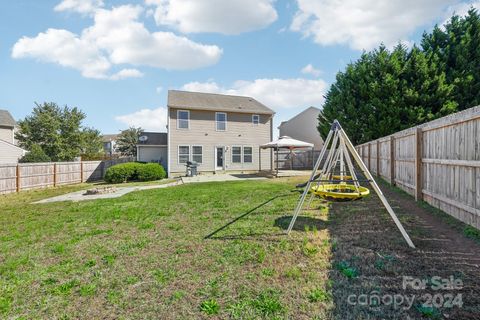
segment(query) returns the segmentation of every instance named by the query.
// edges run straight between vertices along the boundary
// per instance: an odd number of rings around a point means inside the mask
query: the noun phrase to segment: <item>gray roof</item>
[[[244,96],[239,96],[218,94],[194,92],[172,90],[168,90],[168,99],[167,106],[173,108],[181,108],[199,110],[205,110],[231,112],[267,114],[274,114],[275,112],[253,98]]]
[[[115,141],[118,137],[119,134],[105,134],[103,135],[102,136],[102,141],[105,142]]]
[[[5,110],[0,110],[0,126],[13,127],[17,124],[16,123],[14,119],[11,115],[9,111]]]
[[[143,142],[141,141],[138,142],[138,145],[167,145],[168,142],[167,137],[167,133],[151,132],[143,132],[142,135],[147,137],[147,140]]]

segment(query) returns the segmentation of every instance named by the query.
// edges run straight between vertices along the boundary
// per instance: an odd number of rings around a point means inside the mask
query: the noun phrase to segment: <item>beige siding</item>
[[[318,123],[318,117],[320,113],[319,109],[311,107],[301,113],[297,115],[293,118],[283,123],[279,127],[279,136],[289,136],[292,138],[314,144],[315,150],[321,150],[323,144],[323,140],[320,135],[317,129]]]
[[[25,151],[22,149],[11,144],[1,141],[0,142],[0,164],[11,163],[17,163],[19,158],[20,158],[24,155]]]
[[[170,108],[169,129],[169,155],[170,171],[172,174],[185,172],[185,166],[178,161],[178,147],[181,145],[193,146],[198,145],[203,147],[203,161],[197,170],[205,172],[211,172],[215,171],[215,146],[224,146],[227,150],[225,154],[225,170],[230,171],[258,171],[259,167],[259,146],[272,140],[272,115],[260,115],[260,123],[255,127],[252,122],[252,114],[238,113],[227,113],[227,131],[216,131],[215,115],[215,111],[210,111],[190,110],[190,126],[188,130],[177,128],[177,109]],[[232,163],[232,146],[251,146],[253,150],[253,158],[252,163]],[[262,169],[269,169],[271,161],[271,154],[270,150],[263,150],[261,155],[262,161]]]
[[[167,169],[167,146],[138,146],[138,148],[137,157],[138,161],[147,162],[160,162],[162,166],[166,169]]]
[[[13,134],[13,128],[3,127],[0,126],[0,140],[2,140],[13,144],[14,143]]]

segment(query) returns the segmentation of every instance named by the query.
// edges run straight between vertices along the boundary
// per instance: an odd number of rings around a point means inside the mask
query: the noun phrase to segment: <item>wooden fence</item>
[[[99,180],[103,179],[106,171],[109,167],[119,163],[134,161],[133,158],[121,158],[112,160],[96,161],[68,162],[42,163],[0,164],[0,194],[15,192],[26,190],[87,182]]]
[[[480,107],[475,107],[376,140],[357,146],[356,149],[371,172],[381,177],[412,195],[418,200],[423,200],[462,221],[468,224],[480,229]]]

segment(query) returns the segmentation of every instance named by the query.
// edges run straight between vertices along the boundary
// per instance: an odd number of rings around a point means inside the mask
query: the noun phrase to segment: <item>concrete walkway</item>
[[[256,175],[240,174],[218,174],[216,175],[200,175],[193,177],[182,177],[176,181],[169,183],[154,185],[123,187],[116,187],[116,191],[111,193],[102,194],[84,195],[86,190],[78,191],[62,195],[33,202],[35,204],[48,203],[66,201],[74,201],[72,202],[91,200],[117,198],[131,192],[144,190],[164,188],[189,183],[214,182],[249,180],[258,180],[267,179],[264,177],[260,177]]]
[[[172,182],[163,184],[155,185],[137,186],[127,187],[117,187],[115,192],[103,194],[84,195],[87,190],[83,190],[62,195],[33,202],[35,204],[48,203],[64,201],[71,201],[75,202],[80,201],[102,199],[117,198],[131,192],[144,190],[164,188],[179,185],[184,183],[180,180]]]

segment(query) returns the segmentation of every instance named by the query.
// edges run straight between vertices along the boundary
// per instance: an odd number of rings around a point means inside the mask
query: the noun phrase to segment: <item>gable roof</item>
[[[154,145],[158,146],[159,145],[166,146],[168,142],[167,137],[167,133],[153,132],[143,132],[141,136],[146,136],[148,140],[141,142],[143,141],[138,141],[138,146],[145,145]]]
[[[13,127],[11,128],[15,127],[16,123],[16,122],[12,116],[11,115],[9,111],[5,110],[0,110],[0,126]]]
[[[168,99],[167,106],[170,108],[181,108],[197,110],[223,111],[228,112],[248,113],[269,114],[273,115],[275,112],[253,98],[245,96],[240,96],[217,94],[209,93],[193,92],[174,90],[168,90]]]
[[[28,151],[16,145],[1,139],[0,140],[0,144],[3,144],[8,146],[12,148],[20,150],[24,152],[28,152]]]
[[[278,128],[279,128],[294,120],[306,112],[313,109],[319,113],[321,112],[321,110],[315,107],[312,106],[307,108],[301,112],[295,115],[295,116],[288,120],[284,121],[281,122]]]

